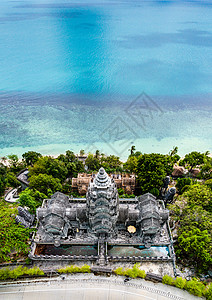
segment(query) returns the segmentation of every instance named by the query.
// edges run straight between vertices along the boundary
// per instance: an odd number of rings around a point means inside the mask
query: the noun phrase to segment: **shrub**
[[[174,285],[174,280],[171,276],[167,275],[164,275],[162,279],[162,283],[165,284],[170,285]]]
[[[207,286],[204,292],[204,296],[205,296],[207,300],[212,300],[212,282],[211,284]]]
[[[140,270],[139,268],[138,277],[145,279],[146,277],[146,272],[144,270]]]
[[[177,181],[176,186],[178,190],[178,193],[181,194],[185,191],[185,187],[187,187],[191,185],[192,181],[190,178],[178,178]]]
[[[211,190],[212,188],[212,179],[209,179],[205,181],[205,185],[207,185]]]
[[[154,195],[156,197],[158,197],[160,193],[159,191],[160,190],[156,188],[152,188],[150,191],[150,193]]]
[[[5,280],[9,278],[10,271],[9,268],[4,268],[6,269],[0,269],[0,280]]]
[[[81,273],[90,273],[91,272],[90,267],[89,265],[83,265],[81,268]]]
[[[177,288],[183,289],[185,287],[186,283],[186,279],[185,279],[181,277],[178,277],[176,278],[174,283]]]
[[[136,277],[145,278],[146,276],[146,274],[144,270],[140,270],[140,264],[136,264],[130,269],[131,268],[124,269],[121,267],[120,267],[113,271],[117,275],[125,276],[133,278],[138,278]]]
[[[29,269],[27,267],[19,266],[13,269],[12,270],[8,268],[0,269],[0,280],[5,280],[11,278],[11,279],[15,279],[23,275],[31,275],[29,276],[38,275],[44,275],[44,272],[37,267],[36,267]]]
[[[30,265],[32,261],[31,260],[28,256],[25,260],[25,263],[28,265]]]
[[[15,279],[21,276],[26,273],[25,267],[24,269],[22,266],[17,266],[19,267],[12,269],[14,270],[11,270],[9,274],[9,278],[13,278]]]
[[[28,270],[26,274],[31,275],[44,275],[44,272],[37,267],[32,268],[29,269],[25,268]]]
[[[138,277],[143,278],[147,277],[146,276],[146,274],[144,270],[140,270],[140,264],[134,264],[133,268],[128,271],[129,275],[127,276],[134,278]]]
[[[118,193],[119,195],[123,195],[124,194],[124,190],[122,188],[118,188]]]
[[[138,277],[138,270],[133,268],[131,269],[127,269],[124,271],[124,275],[129,277],[134,278]]]
[[[116,269],[115,268],[114,273],[117,275],[122,275],[120,276],[124,275],[124,272],[122,267],[120,267]]]
[[[190,187],[190,185],[186,185],[182,188],[181,192],[182,194],[187,191],[188,191],[188,190]]]
[[[13,205],[6,203],[2,200],[0,200],[0,262],[12,260],[17,258],[20,253],[23,255],[27,254],[29,249],[29,242],[28,244],[30,232],[32,232],[32,229],[26,228],[19,224],[16,224],[14,215],[18,214],[17,213],[17,208]],[[13,251],[17,253],[10,257],[10,253]]]
[[[69,265],[71,266],[68,266],[64,268],[58,269],[57,272],[61,274],[64,273],[89,273],[91,272],[90,267],[91,266],[85,265],[84,265],[81,267],[73,265]]]
[[[198,281],[196,278],[191,279],[193,280],[187,281],[187,282],[185,286],[185,289],[190,293],[197,296],[201,297],[205,288],[205,287],[203,283]]]

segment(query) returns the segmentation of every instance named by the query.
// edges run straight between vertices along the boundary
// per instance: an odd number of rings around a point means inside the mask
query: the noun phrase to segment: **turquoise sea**
[[[141,152],[159,152],[166,153],[174,146],[178,146],[181,155],[193,150],[203,151],[212,150],[212,123],[211,119],[212,97],[212,1],[196,1],[88,0],[0,0],[0,157],[11,153],[20,154],[29,150],[35,150],[47,154],[58,154],[69,149],[76,152],[82,149],[93,152],[97,149],[126,158],[129,153],[128,149],[133,143]]]

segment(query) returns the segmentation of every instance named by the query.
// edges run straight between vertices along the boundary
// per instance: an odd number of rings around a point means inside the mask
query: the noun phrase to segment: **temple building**
[[[135,193],[136,185],[136,179],[134,174],[112,174],[109,176],[113,179],[116,184],[117,189],[121,188],[122,189],[124,190],[124,193],[129,194],[133,194]],[[91,179],[95,177],[95,174],[93,174],[79,173],[77,177],[78,178],[72,178],[72,191],[77,192],[81,195],[85,195],[89,186]]]
[[[165,209],[164,202],[155,198],[152,194],[148,193],[135,198],[125,199],[119,199],[115,180],[108,175],[102,167],[97,174],[91,178],[87,191],[86,198],[71,198],[59,192],[55,193],[50,199],[45,199],[41,208],[37,208],[38,227],[31,246],[30,258],[37,262],[50,261],[54,261],[58,262],[62,265],[69,263],[88,263],[92,265],[113,267],[115,265],[122,265],[133,264],[137,262],[141,263],[142,267],[161,275],[166,274],[175,275],[175,257],[172,239],[168,222],[169,212]]]

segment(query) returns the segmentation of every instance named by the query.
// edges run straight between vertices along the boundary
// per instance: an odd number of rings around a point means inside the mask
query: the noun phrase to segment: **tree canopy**
[[[62,182],[66,179],[68,174],[68,170],[64,162],[58,159],[55,159],[49,156],[44,156],[46,157],[41,157],[35,162],[33,167],[29,167],[29,173],[30,177],[32,177],[36,175],[43,174],[51,175],[52,177],[57,178]]]
[[[27,254],[29,247],[28,240],[29,242],[29,235],[31,231],[31,229],[27,229],[22,226],[15,223],[15,216],[17,213],[17,209],[13,206],[9,205],[9,204],[2,200],[0,200],[0,246],[1,244],[0,251],[0,262],[7,261],[11,259],[9,255],[12,251],[17,253],[17,257],[20,253]]]
[[[11,172],[16,173],[20,171],[24,168],[25,168],[25,166],[24,162],[20,161],[19,160],[17,155],[13,154],[7,156],[10,167],[9,168]]]
[[[123,167],[126,172],[132,173],[136,173],[138,160],[138,157],[133,155],[134,156],[129,156],[126,162],[127,163],[124,163]]]
[[[102,154],[100,156],[100,152],[97,150],[95,155],[90,153],[89,153],[85,163],[88,169],[88,171],[93,172],[97,172],[101,166],[102,167],[103,167],[107,173],[111,173],[120,172],[122,171],[122,163],[119,158],[118,156],[112,155],[106,156]]]
[[[0,196],[3,195],[4,192],[6,187],[7,181],[7,170],[6,166],[4,166],[1,162],[0,164]]]
[[[194,266],[200,272],[205,272],[212,267],[212,225],[211,202],[212,193],[210,187],[199,183],[190,185],[186,191],[180,196],[174,204],[169,206],[171,218],[175,223],[178,235],[177,243],[175,244],[175,248],[178,259],[189,262],[189,264]]]
[[[58,178],[54,178],[52,175],[42,174],[37,174],[39,175],[35,175],[31,176],[29,180],[30,180],[29,187],[32,189],[37,190],[42,193],[48,196],[49,196],[57,191],[61,191],[62,190],[62,186],[59,179]]]
[[[24,159],[27,166],[33,166],[34,163],[38,161],[37,160],[41,157],[43,156],[39,153],[34,151],[27,151],[29,152],[24,152],[26,153],[22,154],[23,159]]]
[[[194,167],[202,165],[206,161],[206,157],[205,153],[201,153],[196,151],[193,151],[192,153],[186,154],[184,159],[180,160],[180,165],[190,168],[189,169],[190,172]]]
[[[153,154],[144,154],[139,156],[138,158],[136,172],[138,181],[141,189],[141,193],[143,194],[149,192],[155,194],[157,197],[158,192],[160,188],[163,184],[163,180],[166,176],[171,174],[173,169],[173,163],[168,155],[166,155],[155,153],[151,153]]]
[[[29,208],[31,213],[35,214],[36,210],[36,208],[42,205],[42,200],[48,197],[46,195],[42,193],[37,190],[34,191],[34,190],[28,188],[26,189],[20,193],[19,197],[19,201],[20,205],[24,207],[25,206]]]
[[[77,177],[78,173],[81,173],[85,171],[84,167],[83,162],[78,159],[72,151],[68,150],[65,155],[61,154],[62,155],[59,155],[57,159],[65,164],[65,166],[67,169],[67,177]]]
[[[190,229],[192,230],[182,232],[178,239],[179,246],[181,250],[180,255],[185,257],[188,256],[195,266],[197,268],[203,271],[208,269],[212,264],[212,258],[211,253],[212,255],[211,236],[210,238],[209,233],[207,230],[201,231],[201,230],[197,228]],[[177,252],[178,254],[178,249]]]

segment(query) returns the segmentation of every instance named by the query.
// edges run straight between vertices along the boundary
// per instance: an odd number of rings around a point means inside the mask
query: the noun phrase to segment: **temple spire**
[[[101,167],[94,180],[94,183],[98,186],[107,186],[109,184],[110,180],[109,176],[108,175],[105,171],[103,167]]]

